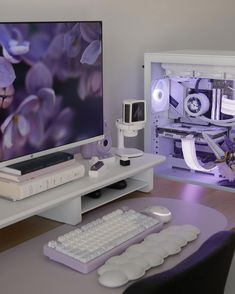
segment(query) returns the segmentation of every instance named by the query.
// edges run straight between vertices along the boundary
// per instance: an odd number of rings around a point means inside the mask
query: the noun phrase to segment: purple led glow
[[[204,188],[203,187],[189,184],[185,184],[183,189],[181,193],[181,199],[186,201],[189,202],[194,203],[198,203],[199,199],[200,199],[204,192]]]

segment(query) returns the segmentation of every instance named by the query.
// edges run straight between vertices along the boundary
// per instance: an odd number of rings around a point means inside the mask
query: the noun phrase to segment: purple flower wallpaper
[[[102,23],[98,22],[61,22],[39,23],[0,23],[0,160],[2,161],[72,143],[98,136],[103,134],[103,92],[102,69]]]

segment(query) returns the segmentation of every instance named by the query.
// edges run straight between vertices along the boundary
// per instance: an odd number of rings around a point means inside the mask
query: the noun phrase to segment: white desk
[[[124,289],[128,284],[124,287],[113,289],[106,288],[99,285],[96,271],[83,275],[67,267],[50,260],[43,256],[42,248],[44,244],[62,234],[75,228],[68,225],[62,225],[62,226],[26,242],[19,245],[0,254],[0,282],[2,294],[45,294],[105,294],[122,293]],[[215,233],[226,228],[227,222],[225,217],[219,212],[208,207],[197,204],[188,203],[181,200],[177,200],[153,197],[147,197],[113,202],[84,215],[82,225],[123,205],[127,205],[137,210],[153,205],[162,205],[167,207],[173,212],[173,219],[171,224],[183,224],[188,223],[193,224],[199,227],[201,231],[199,238],[184,248],[179,255],[168,257],[162,266],[147,271],[147,276],[170,268],[191,254],[207,239]]]

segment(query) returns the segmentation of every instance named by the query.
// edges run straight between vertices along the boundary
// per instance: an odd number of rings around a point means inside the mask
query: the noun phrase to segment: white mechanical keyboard
[[[44,246],[44,255],[48,256],[51,259],[68,266],[82,273],[87,273],[99,267],[111,256],[119,254],[132,244],[140,242],[150,233],[157,232],[162,228],[162,223],[157,219],[134,210],[132,209],[124,208],[122,209],[118,209],[100,218],[70,232],[58,237],[57,240],[53,240]]]

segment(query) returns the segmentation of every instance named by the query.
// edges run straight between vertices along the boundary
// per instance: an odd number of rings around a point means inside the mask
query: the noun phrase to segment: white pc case
[[[180,180],[233,191],[235,186],[235,140],[235,52],[192,52],[180,51],[178,52],[146,53],[144,62],[145,80],[145,96],[147,111],[147,120],[145,130],[145,152],[155,153],[166,156],[167,161],[156,169],[156,174],[169,179]]]

